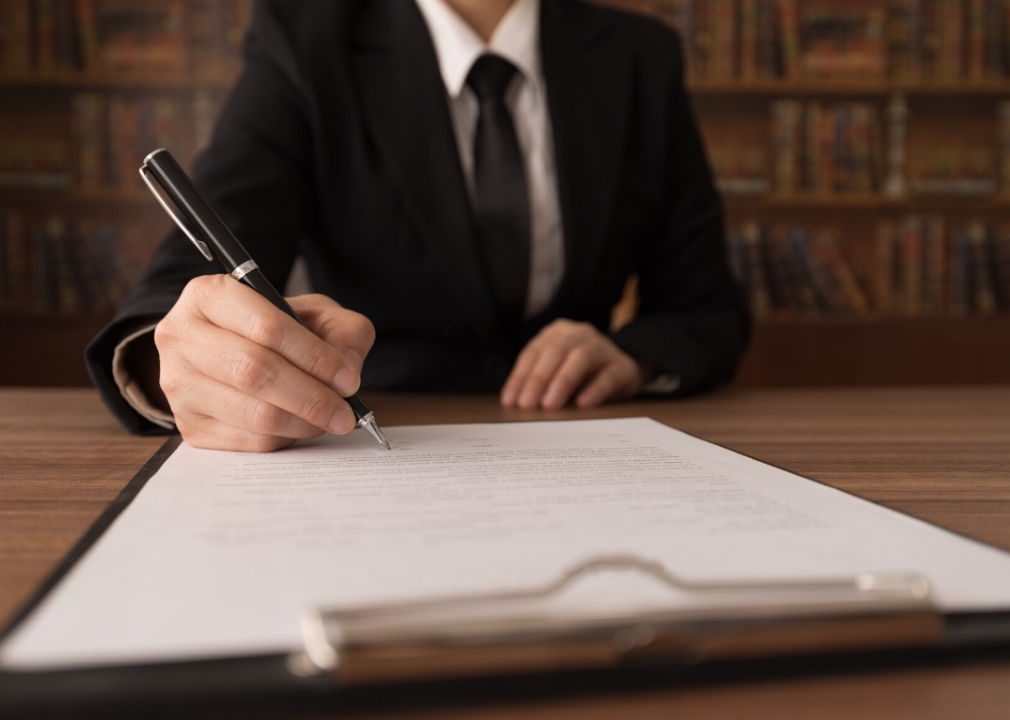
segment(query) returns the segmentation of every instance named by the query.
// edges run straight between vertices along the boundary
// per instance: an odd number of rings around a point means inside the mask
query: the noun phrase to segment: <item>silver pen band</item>
[[[258,269],[256,262],[252,260],[248,260],[237,267],[230,273],[233,278],[237,280],[240,280],[253,270]]]

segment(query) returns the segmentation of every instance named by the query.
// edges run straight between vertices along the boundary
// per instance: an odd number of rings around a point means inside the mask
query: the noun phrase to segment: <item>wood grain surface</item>
[[[733,391],[677,402],[633,402],[590,411],[507,411],[485,396],[370,395],[367,399],[383,425],[511,421],[597,417],[649,416],[678,429],[990,543],[1010,550],[1010,386],[994,387]],[[163,438],[132,438],[119,428],[91,389],[0,389],[0,623],[5,623],[162,442]],[[1010,662],[987,662],[947,667],[770,679],[536,700],[527,699],[503,705],[418,708],[413,712],[382,717],[441,718],[581,718],[829,718],[1010,718]]]

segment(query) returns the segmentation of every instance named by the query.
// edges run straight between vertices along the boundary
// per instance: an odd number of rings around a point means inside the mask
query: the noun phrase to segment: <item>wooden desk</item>
[[[637,402],[581,413],[571,410],[547,413],[503,410],[489,397],[368,396],[383,425],[646,415],[695,435],[1010,550],[1010,386],[988,388],[767,391],[731,392],[675,403]],[[63,555],[163,441],[159,438],[135,438],[122,432],[91,390],[0,389],[0,623],[5,623]],[[502,706],[442,709],[420,708],[411,718],[580,718],[751,718],[1005,718],[1010,716],[1010,662],[782,680],[769,680],[525,702]]]

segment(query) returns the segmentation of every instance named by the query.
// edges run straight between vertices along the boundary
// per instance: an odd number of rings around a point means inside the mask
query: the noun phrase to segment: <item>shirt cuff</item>
[[[641,392],[644,394],[669,394],[679,389],[680,385],[680,377],[676,375],[665,374],[661,374],[643,386]]]
[[[112,366],[113,379],[127,403],[138,413],[151,422],[160,427],[170,430],[175,430],[174,416],[154,406],[149,400],[141,387],[127,371],[125,365],[125,359],[126,349],[129,343],[146,334],[153,331],[158,323],[153,323],[130,334],[117,345],[114,351]]]

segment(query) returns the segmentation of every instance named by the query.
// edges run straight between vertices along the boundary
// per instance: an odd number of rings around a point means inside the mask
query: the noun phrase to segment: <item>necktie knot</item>
[[[512,63],[498,56],[486,54],[478,58],[471,68],[467,78],[467,83],[472,89],[481,103],[487,100],[501,100],[510,81],[517,69]]]

